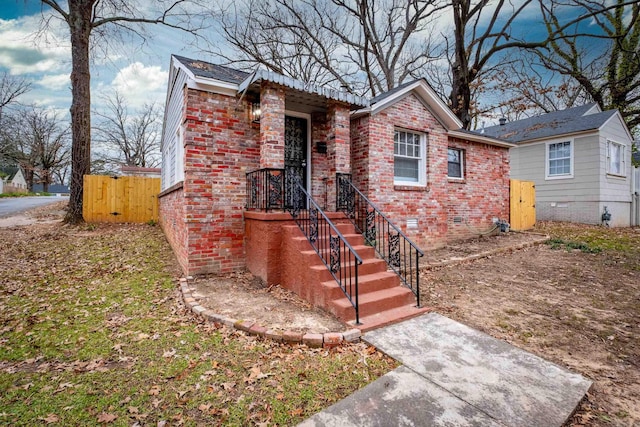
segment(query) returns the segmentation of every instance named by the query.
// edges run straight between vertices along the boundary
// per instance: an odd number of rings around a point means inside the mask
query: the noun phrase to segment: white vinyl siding
[[[426,135],[398,129],[394,131],[394,183],[397,185],[426,185]]]
[[[183,180],[184,178],[184,150],[182,128],[181,122],[184,99],[184,88],[187,83],[187,76],[181,69],[172,67],[170,73],[164,121],[164,125],[161,144],[162,160],[162,191]]]
[[[573,146],[572,141],[562,141],[560,142],[552,142],[546,144],[546,179],[573,178]]]
[[[625,145],[609,140],[607,140],[607,160],[606,164],[607,168],[607,173],[610,174],[620,176],[626,176],[625,151]]]

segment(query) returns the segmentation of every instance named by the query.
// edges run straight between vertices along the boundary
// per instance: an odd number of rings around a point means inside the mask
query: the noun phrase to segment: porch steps
[[[376,257],[374,248],[364,244],[364,237],[356,232],[352,224],[338,224],[339,230],[364,262],[358,268],[358,285],[360,324],[355,325],[355,310],[319,256],[296,226],[286,226],[285,234],[289,236],[288,240],[298,253],[306,271],[299,279],[308,283],[296,283],[292,290],[313,304],[331,313],[347,326],[360,328],[364,332],[414,317],[430,310],[426,308],[417,308],[414,295],[411,290],[401,285],[400,280],[396,274],[388,269],[386,262]],[[345,275],[355,275],[354,262],[350,262],[351,268],[341,270]]]

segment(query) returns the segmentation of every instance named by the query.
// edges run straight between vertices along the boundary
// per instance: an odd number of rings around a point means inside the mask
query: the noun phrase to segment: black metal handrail
[[[355,310],[355,318],[356,324],[360,324],[359,315],[358,288],[358,267],[364,262],[346,239],[315,201],[304,188],[299,179],[294,178],[292,185],[292,200],[290,200],[286,209],[291,215],[309,242],[337,283]]]
[[[284,210],[291,207],[293,185],[294,179],[302,174],[302,168],[296,167],[287,167],[283,168],[265,168],[246,173],[246,203],[245,208],[248,210],[260,210],[264,211],[277,210]]]
[[[418,307],[420,307],[419,268],[419,258],[424,255],[423,251],[413,242],[394,224],[384,215],[378,207],[353,185],[350,174],[339,174],[336,177],[337,192],[336,203],[336,210],[344,213],[351,220],[358,232],[362,233],[366,244],[374,247],[378,254],[399,277],[403,284],[413,291],[416,297]]]

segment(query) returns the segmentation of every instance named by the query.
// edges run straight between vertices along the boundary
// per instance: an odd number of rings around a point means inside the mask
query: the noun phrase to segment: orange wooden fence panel
[[[512,179],[510,182],[510,225],[511,229],[518,231],[531,229],[536,224],[535,199],[535,183],[531,181],[523,181]]]
[[[151,178],[130,176],[120,177],[97,175],[84,175],[83,216],[86,222],[132,222],[141,223],[158,220],[159,211],[158,206],[158,195],[160,191],[161,182],[160,178]]]

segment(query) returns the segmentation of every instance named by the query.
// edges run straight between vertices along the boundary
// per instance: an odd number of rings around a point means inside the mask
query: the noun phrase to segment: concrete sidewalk
[[[561,426],[571,414],[591,385],[585,378],[529,353],[435,313],[430,313],[404,322],[369,332],[362,339],[405,365],[380,378],[352,395],[303,422],[302,426],[498,426]]]

